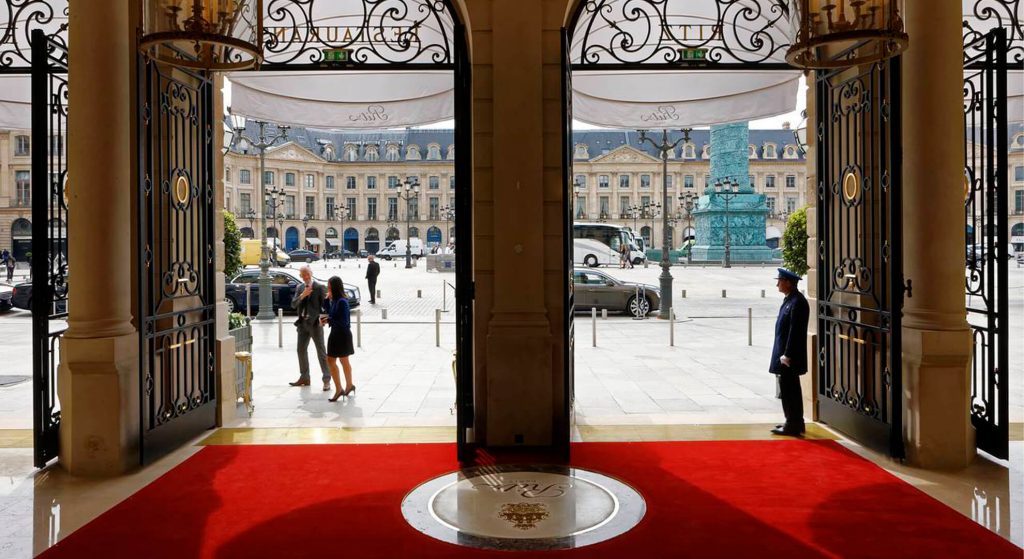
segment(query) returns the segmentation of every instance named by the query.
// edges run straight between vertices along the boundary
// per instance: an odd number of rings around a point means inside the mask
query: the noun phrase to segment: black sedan
[[[32,282],[25,282],[15,285],[11,294],[10,302],[13,307],[30,311],[32,310]],[[56,297],[55,305],[50,314],[62,314],[66,312],[67,308],[67,288],[66,284],[57,292]]]
[[[259,308],[258,280],[260,272],[258,268],[251,268],[243,271],[226,283],[225,288],[225,299],[228,304],[229,312],[244,312],[246,301],[246,292],[247,286],[251,293],[250,304],[250,313],[255,314]],[[273,309],[275,314],[279,308],[291,311],[291,302],[297,288],[303,283],[298,271],[286,268],[271,268],[269,272],[271,282]],[[351,308],[357,308],[360,303],[360,292],[358,288],[348,284],[344,286]],[[326,286],[327,280],[315,277],[316,282]]]
[[[297,249],[288,253],[289,256],[292,262],[313,262],[319,260],[320,258],[315,252],[303,249]]]
[[[324,260],[336,259],[340,259],[342,256],[342,250],[334,250],[326,253],[324,256]],[[345,258],[350,258],[356,256],[354,252],[344,249],[343,253]]]
[[[603,272],[595,270],[575,270],[573,275],[574,283],[574,301],[576,310],[605,309],[625,312],[634,316],[645,316],[660,306],[660,289],[655,286],[621,281]]]
[[[13,292],[10,288],[0,287],[0,311],[6,311],[12,309],[13,305],[12,302],[12,298]]]

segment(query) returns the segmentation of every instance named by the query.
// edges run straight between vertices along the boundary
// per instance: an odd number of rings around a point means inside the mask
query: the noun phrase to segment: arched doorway
[[[346,229],[344,233],[343,248],[348,251],[358,255],[359,249],[359,234],[357,229],[351,227]],[[366,251],[369,251],[368,246]]]
[[[299,230],[295,227],[289,227],[286,231],[284,244],[285,250],[290,252],[299,248]]]
[[[376,254],[380,249],[379,231],[375,228],[372,227],[367,230],[365,238],[365,250],[370,254]]]
[[[252,228],[248,227],[242,227],[240,230],[240,234],[243,239],[254,239],[254,232]]]
[[[439,246],[443,241],[441,228],[435,226],[431,226],[427,231],[426,240],[427,244],[433,246]]]
[[[11,230],[11,252],[17,261],[22,262],[27,261],[27,255],[32,252],[32,224],[28,219],[22,218],[18,218],[12,223]]]
[[[335,251],[340,249],[340,243],[338,239],[338,229],[329,226],[325,232],[325,252]]]
[[[322,239],[320,239],[318,228],[310,227],[306,229],[305,235],[305,248],[314,252],[320,253],[322,249]]]
[[[415,238],[419,238],[419,228],[415,226],[409,227],[409,231],[408,235],[410,239]]]
[[[644,243],[645,247],[652,247],[652,237],[651,239],[652,230],[650,226],[642,226],[640,230],[640,235]]]
[[[385,240],[389,242],[392,241],[397,240],[401,238],[398,228],[394,227],[389,227],[386,232]]]

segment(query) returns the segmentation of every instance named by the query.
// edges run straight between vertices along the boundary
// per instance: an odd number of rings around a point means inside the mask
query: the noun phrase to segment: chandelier
[[[794,38],[785,59],[793,66],[808,69],[843,68],[885,59],[895,56],[907,48],[908,40],[901,16],[902,0],[791,0]]]
[[[152,58],[175,66],[207,70],[236,70],[249,68],[259,64],[262,58],[262,0],[143,0],[143,25],[140,49]]]

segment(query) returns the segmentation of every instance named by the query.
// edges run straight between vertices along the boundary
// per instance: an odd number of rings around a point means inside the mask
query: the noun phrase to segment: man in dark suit
[[[800,376],[807,372],[806,342],[809,316],[809,307],[805,297],[797,288],[800,276],[784,268],[778,268],[777,289],[786,296],[779,311],[775,329],[775,338],[769,371],[778,377],[780,396],[786,421],[771,431],[776,435],[798,436],[805,431]]]
[[[323,390],[329,392],[331,379],[326,359],[326,352],[323,329],[319,319],[326,293],[325,287],[313,280],[310,266],[303,266],[300,270],[300,275],[304,283],[296,288],[296,293],[292,299],[291,307],[297,312],[298,317],[295,323],[298,333],[298,354],[300,370],[300,378],[296,381],[289,384],[293,386],[310,386],[308,348],[311,338],[314,344],[322,374]]]
[[[368,255],[368,265],[365,277],[368,281],[370,296],[370,303],[375,304],[377,278],[380,273],[380,266],[375,260],[373,255]]]

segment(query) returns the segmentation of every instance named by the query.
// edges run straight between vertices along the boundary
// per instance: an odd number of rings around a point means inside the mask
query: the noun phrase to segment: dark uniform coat
[[[769,372],[780,375],[801,375],[807,372],[808,368],[807,359],[807,338],[809,314],[809,306],[803,294],[795,289],[785,299],[780,309],[775,328],[775,339],[769,368]],[[788,368],[780,362],[780,357],[786,355],[791,360],[791,364]]]

